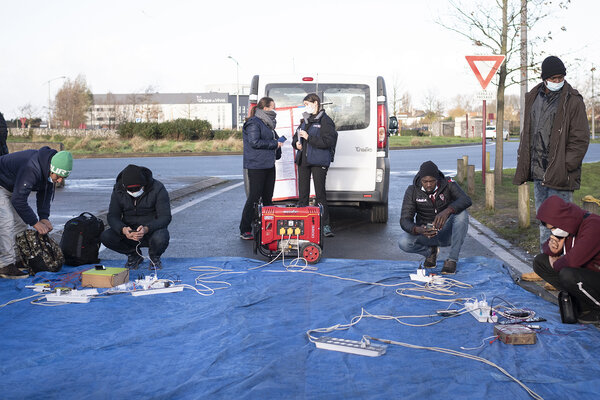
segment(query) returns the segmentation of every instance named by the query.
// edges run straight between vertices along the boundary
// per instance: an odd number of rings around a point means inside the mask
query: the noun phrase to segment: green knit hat
[[[50,171],[61,177],[65,178],[68,177],[72,170],[73,160],[71,153],[67,151],[60,151],[53,156],[50,163]]]

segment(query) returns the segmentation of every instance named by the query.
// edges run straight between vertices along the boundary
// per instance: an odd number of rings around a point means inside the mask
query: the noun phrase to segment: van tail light
[[[385,107],[385,103],[379,103],[377,106],[377,130],[378,134],[377,139],[377,148],[382,149],[386,148],[387,140],[387,112]]]
[[[248,111],[248,115],[246,116],[250,117],[250,113],[255,106],[256,108],[257,103],[255,102],[250,102],[249,104]]]

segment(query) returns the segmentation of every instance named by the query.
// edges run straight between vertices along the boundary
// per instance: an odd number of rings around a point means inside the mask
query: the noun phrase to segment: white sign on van
[[[496,97],[496,92],[491,90],[481,90],[483,91],[476,92],[475,97],[476,100],[494,100]]]

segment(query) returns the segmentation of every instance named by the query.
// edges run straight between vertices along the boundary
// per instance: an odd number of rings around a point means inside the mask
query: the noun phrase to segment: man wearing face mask
[[[566,202],[557,196],[551,196],[540,207],[536,216],[551,233],[550,237],[543,245],[543,252],[535,257],[533,265],[534,271],[547,282],[559,290],[567,291],[572,297],[577,308],[579,323],[600,323],[600,239],[600,216],[585,211],[574,204]]]
[[[107,218],[109,228],[102,233],[101,242],[108,248],[119,253],[127,255],[126,268],[137,269],[143,261],[140,247],[149,247],[150,269],[162,269],[162,263],[160,258],[168,246],[170,237],[167,228],[171,220],[171,211],[169,195],[163,184],[159,181],[153,178],[152,171],[145,167],[134,165],[129,165],[117,175],[111,198]]]
[[[536,211],[544,201],[552,195],[556,195],[568,202],[572,202],[574,190],[579,189],[581,180],[581,166],[588,147],[590,135],[586,111],[582,96],[565,80],[566,70],[562,61],[557,56],[550,56],[543,61],[541,77],[543,81],[532,89],[526,96],[523,130],[518,151],[517,166],[513,182],[516,186],[528,181],[533,181]],[[550,231],[541,225],[540,230],[540,244],[546,242]]]
[[[27,225],[32,226],[40,235],[45,235],[54,229],[49,219],[50,213],[50,203],[54,196],[55,184],[63,182],[69,175],[72,169],[73,161],[71,153],[64,151],[59,152],[46,146],[37,150],[27,150],[4,155],[0,157],[0,277],[8,279],[26,278],[28,274],[23,272],[19,269],[22,265],[15,252],[15,236],[26,229]],[[28,203],[28,197],[32,191],[36,192],[37,215]]]
[[[438,248],[450,246],[449,256],[443,264],[442,274],[455,274],[460,251],[468,230],[468,213],[466,209],[472,205],[471,199],[452,179],[446,178],[433,161],[427,161],[422,164],[411,185],[406,189],[401,212],[400,224],[403,230],[399,240],[399,248],[406,252],[422,254],[425,258],[423,266],[427,268],[436,268]]]

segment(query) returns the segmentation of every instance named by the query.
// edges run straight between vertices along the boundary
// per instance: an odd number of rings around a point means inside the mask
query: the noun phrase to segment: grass
[[[481,143],[481,138],[473,138],[451,137],[439,137],[435,136],[431,137],[427,136],[390,136],[389,141],[390,147],[412,147],[416,146],[445,145],[450,145],[468,143]]]
[[[537,254],[539,250],[539,222],[535,217],[535,205],[533,191],[533,183],[529,183],[530,205],[530,226],[526,228],[519,228],[517,210],[517,186],[512,184],[515,169],[505,169],[503,174],[502,185],[495,185],[495,210],[489,210],[485,208],[485,188],[482,183],[481,172],[475,172],[475,194],[471,196],[473,203],[469,211],[475,218],[509,242],[522,248],[532,254]],[[582,207],[582,197],[590,195],[600,199],[600,162],[582,165],[582,184],[580,189],[574,192],[574,203]],[[462,186],[466,188],[466,181]]]

